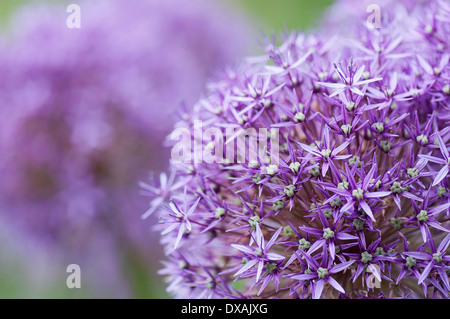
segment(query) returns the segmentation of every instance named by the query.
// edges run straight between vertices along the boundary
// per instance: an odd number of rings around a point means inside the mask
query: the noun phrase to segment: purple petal
[[[427,233],[428,227],[426,225],[422,224],[419,225],[419,226],[422,237],[423,242],[426,243],[427,241]]]
[[[317,270],[319,267],[319,265],[315,259],[308,254],[310,253],[306,253],[302,251],[301,252],[302,254],[305,258],[306,259],[309,266],[312,270]]]
[[[314,290],[313,299],[320,299],[323,290],[324,284],[324,280],[320,280],[318,281],[317,281],[314,287]]]
[[[262,293],[269,283],[271,279],[270,275],[269,277],[268,275],[264,280],[259,291],[258,290],[257,296],[260,296],[261,292]]]
[[[447,160],[449,157],[449,155],[446,144],[444,142],[441,137],[439,133],[437,131],[436,136],[438,140],[438,144],[442,154]]]
[[[334,91],[334,92],[329,95],[330,98],[340,94],[341,93],[345,91],[345,87],[338,89]]]
[[[449,208],[450,207],[450,203],[446,203],[446,204],[441,205],[434,208],[428,211],[428,214],[437,214]]]
[[[337,239],[342,240],[354,240],[358,239],[358,237],[344,232],[340,232],[335,235]]]
[[[319,152],[315,149],[307,145],[302,143],[298,143],[299,146],[303,149],[309,153],[316,154],[314,155],[321,156],[320,152]]]
[[[450,290],[450,288],[449,277],[444,268],[440,268],[438,269],[440,277],[445,286],[447,290]]]
[[[371,180],[372,179],[376,169],[377,169],[377,165],[372,165],[372,166],[369,172],[364,179],[362,187],[363,189],[367,189],[368,186]]]
[[[172,200],[171,200],[169,204],[169,206],[173,212],[177,214],[177,215],[181,215],[183,214],[176,203]]]
[[[190,232],[192,230],[192,226],[189,220],[186,219],[185,221],[185,225],[186,229]]]
[[[377,267],[374,266],[376,265],[370,264],[368,267],[368,268],[378,281],[379,282],[381,282],[380,272],[379,274]]]
[[[313,273],[308,273],[295,275],[290,278],[301,281],[305,280],[309,280],[313,279],[317,277],[317,273]]]
[[[326,245],[326,240],[324,239],[319,239],[311,245],[307,252],[307,254],[311,254],[315,252],[316,250],[325,245]]]
[[[365,264],[361,263],[359,263],[355,273],[353,275],[353,284],[359,276],[361,274],[365,267]]]
[[[446,232],[450,232],[450,230],[445,228],[446,227],[441,226],[438,222],[432,221],[428,221],[428,225],[439,230]]]
[[[329,163],[328,162],[324,162],[322,166],[322,175],[324,178],[327,172],[329,167]]]
[[[353,199],[351,200],[349,200],[346,204],[341,207],[340,211],[342,212],[346,212],[352,209],[353,209],[354,205],[354,203]]]
[[[261,276],[264,265],[264,261],[260,260],[258,263],[258,265],[256,277],[255,281],[258,282],[260,277]]]
[[[328,126],[325,126],[323,134],[324,136],[324,140],[326,148],[330,148],[330,139],[329,130]]]
[[[254,255],[254,251],[250,248],[246,246],[242,245],[235,244],[231,244],[231,248],[232,247],[244,253],[252,255],[253,253]]]
[[[175,241],[174,246],[174,250],[177,249],[178,246],[184,233],[185,228],[185,224],[183,223],[181,223],[179,229],[176,240]]]
[[[283,83],[279,85],[265,94],[266,97],[268,97],[272,95],[278,91],[286,85],[286,83]]]
[[[387,196],[393,193],[390,191],[381,191],[379,192],[369,192],[363,195],[367,198],[378,198]]]
[[[356,87],[351,87],[348,89],[354,93],[361,96],[364,96],[364,94],[361,90]]]
[[[405,197],[410,198],[408,199],[412,199],[422,202],[423,200],[423,199],[416,196],[409,192],[405,191],[404,190],[401,194]]]
[[[434,74],[433,69],[425,60],[422,56],[418,55],[417,54],[417,59],[422,68],[429,74],[432,75]]]
[[[438,184],[448,175],[449,171],[449,167],[448,165],[444,165],[435,178],[433,183],[432,186],[434,186]]]
[[[355,261],[356,260],[352,260],[350,261],[349,261],[342,263],[336,265],[331,268],[330,268],[329,272],[330,274],[334,274],[342,271],[349,268],[349,266],[353,264]]]
[[[447,249],[450,243],[450,234],[447,234],[445,238],[442,240],[437,249],[437,251],[441,252],[445,252]]]
[[[301,229],[299,230],[301,230],[307,233],[316,235],[317,236],[321,236],[323,234],[323,230],[318,229],[310,227],[303,226],[299,228]]]
[[[330,241],[328,247],[330,254],[331,259],[334,260],[335,258],[335,245],[333,241]]]
[[[364,201],[360,201],[359,204],[360,206],[364,211],[372,220],[373,221],[375,222],[376,221],[373,214],[371,209],[369,205]]]
[[[150,207],[141,217],[143,219],[145,219],[152,215],[157,208],[162,204],[164,200],[163,197],[157,197],[151,202]]]
[[[312,54],[313,50],[309,50],[308,52],[299,59],[293,64],[292,63],[291,68],[297,68],[299,66]]]
[[[429,161],[436,163],[445,165],[446,163],[444,159],[438,158],[433,156],[421,154],[418,154],[419,158],[422,158]]]
[[[416,259],[424,260],[428,260],[428,261],[432,259],[432,258],[429,254],[422,252],[404,252],[402,253],[408,256],[412,257]]]
[[[255,231],[256,238],[255,239],[256,244],[262,249],[264,249],[264,237],[263,235],[260,227],[259,224],[256,224]]]
[[[249,269],[253,267],[258,261],[257,259],[253,259],[249,261],[248,261],[242,268],[233,275],[237,276]]]
[[[279,235],[282,230],[282,227],[280,227],[274,234],[266,245],[265,248],[268,249],[274,244]]]
[[[332,192],[342,196],[350,197],[350,195],[348,191],[347,190],[343,190],[338,188],[330,187],[325,187],[325,189],[332,191]]]
[[[343,144],[342,144],[336,148],[332,151],[331,155],[334,156],[338,154],[343,150],[350,144],[353,139],[353,138],[350,140],[345,141]]]
[[[353,77],[353,81],[355,82],[358,82],[362,75],[365,69],[365,65],[362,65],[355,73]]]
[[[331,286],[332,286],[337,290],[342,293],[345,294],[345,290],[343,288],[336,280],[331,277],[328,278],[328,284],[329,282]]]
[[[198,205],[200,200],[201,200],[202,197],[199,197],[194,203],[189,210],[186,215],[189,216],[193,213]]]
[[[428,276],[434,264],[434,263],[432,260],[425,268],[420,277],[418,281],[418,284],[421,284]]]
[[[346,87],[346,85],[341,83],[336,83],[320,82],[316,82],[317,84],[327,87],[331,88],[342,89]]]
[[[358,85],[361,85],[370,83],[382,80],[383,78],[381,77],[377,77],[379,78],[367,79],[369,80],[360,81],[354,84]]]
[[[285,257],[276,253],[267,253],[266,255],[269,260],[277,261],[282,260],[286,259],[285,258]]]
[[[394,201],[399,209],[400,211],[401,209],[401,202],[400,198],[396,193],[393,197]]]
[[[399,282],[400,282],[407,272],[406,267],[402,267],[397,278],[396,284],[397,286]]]

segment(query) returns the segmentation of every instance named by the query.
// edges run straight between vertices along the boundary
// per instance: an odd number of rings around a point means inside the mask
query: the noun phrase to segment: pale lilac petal
[[[329,271],[330,274],[334,274],[342,271],[349,268],[355,261],[356,260],[351,260],[346,262],[338,264],[332,267]]]
[[[390,191],[381,191],[379,192],[369,192],[364,195],[367,198],[379,198],[387,196],[393,193]]]
[[[177,249],[178,246],[181,240],[183,235],[184,235],[185,228],[185,224],[183,223],[181,223],[178,231],[177,237],[174,243],[174,247],[172,248]]]
[[[343,294],[345,294],[345,290],[344,289],[336,280],[331,277],[329,277],[327,281],[329,281],[327,282],[337,290]]]
[[[276,253],[270,253],[272,252],[266,254],[266,255],[269,260],[277,261],[285,259],[285,257],[281,255]]]
[[[291,278],[297,280],[301,281],[305,280],[309,280],[313,279],[317,277],[317,274],[315,273],[306,273],[304,274],[300,274],[292,276]]]
[[[436,176],[433,182],[432,186],[434,186],[438,184],[448,175],[449,171],[449,166],[447,165],[445,165],[439,172]]]
[[[360,206],[369,217],[374,221],[376,221],[374,217],[373,213],[369,205],[364,201],[360,201],[359,204]]]
[[[249,261],[233,275],[238,276],[254,266],[258,261],[257,259],[253,259]]]
[[[235,244],[231,244],[231,248],[232,247],[240,251],[250,255],[253,255],[254,252],[255,251],[250,248],[246,246],[242,245]]]
[[[315,283],[314,290],[313,299],[320,299],[323,290],[324,284],[324,280],[322,279],[320,280],[319,280]]]
[[[418,284],[421,284],[428,276],[434,264],[434,262],[430,262],[425,268],[422,273],[418,280]]]
[[[262,272],[264,265],[264,261],[260,260],[258,263],[257,273],[256,276],[255,281],[258,282],[262,273]]]

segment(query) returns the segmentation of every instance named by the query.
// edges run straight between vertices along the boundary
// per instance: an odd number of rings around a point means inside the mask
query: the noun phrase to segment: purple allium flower
[[[147,198],[140,195],[137,181],[150,170],[160,171],[167,168],[168,150],[162,147],[164,138],[171,130],[181,101],[190,104],[198,99],[208,77],[212,76],[225,64],[232,63],[238,55],[249,47],[244,34],[250,30],[246,22],[221,4],[198,0],[188,2],[176,0],[165,1],[119,0],[95,1],[77,1],[81,11],[81,29],[69,29],[66,24],[67,14],[65,6],[31,5],[20,10],[2,40],[5,44],[0,53],[0,113],[5,122],[0,129],[1,160],[0,206],[7,219],[24,227],[39,241],[62,247],[69,263],[90,263],[106,264],[89,271],[98,281],[97,285],[115,296],[127,296],[127,289],[111,289],[106,287],[120,277],[129,255],[139,262],[157,262],[160,253],[157,246],[148,250],[147,243],[151,240],[139,213],[129,213],[145,209]],[[161,186],[155,188],[152,180],[142,183],[144,194],[161,196],[170,189],[172,178],[161,174]],[[116,274],[112,275],[106,270],[116,267]]]
[[[449,298],[450,243],[449,178],[449,129],[450,75],[449,54],[450,8],[445,1],[429,1],[423,5],[405,1],[382,1],[379,27],[366,24],[367,12],[352,8],[350,22],[337,28],[332,19],[326,19],[325,27],[311,34],[292,33],[283,38],[280,45],[267,41],[264,56],[246,59],[239,67],[227,71],[220,81],[211,81],[204,96],[176,127],[191,130],[196,122],[202,122],[204,131],[215,128],[216,134],[194,135],[188,140],[199,143],[204,154],[227,152],[225,157],[212,162],[173,160],[170,166],[177,176],[173,183],[183,185],[170,192],[155,213],[160,215],[161,240],[167,256],[160,274],[167,275],[170,293],[179,298],[371,298]],[[189,210],[189,229],[185,228],[180,240],[179,228],[187,221],[177,217],[180,210],[166,205],[170,197],[194,210]],[[260,132],[269,132],[272,145],[266,144],[253,154],[250,146]],[[233,144],[240,136],[239,129],[246,133],[247,142]],[[355,1],[338,1],[330,10],[351,4]],[[184,148],[188,154],[200,151]],[[204,277],[210,285],[205,288]]]

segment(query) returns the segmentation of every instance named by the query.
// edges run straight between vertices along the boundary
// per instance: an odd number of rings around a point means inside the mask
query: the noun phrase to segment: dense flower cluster
[[[182,100],[191,103],[199,98],[206,79],[211,76],[225,63],[230,63],[248,47],[243,37],[249,27],[244,21],[221,4],[198,0],[186,2],[177,0],[164,1],[118,0],[94,1],[77,1],[80,8],[81,29],[69,29],[65,22],[69,16],[64,5],[50,4],[31,4],[20,9],[1,38],[0,61],[0,114],[6,123],[0,127],[0,174],[0,206],[5,219],[25,229],[36,240],[63,250],[69,264],[75,262],[87,268],[98,279],[97,286],[107,288],[123,275],[129,254],[152,265],[161,253],[157,246],[150,250],[147,244],[154,236],[141,221],[139,211],[145,209],[147,199],[140,195],[137,180],[150,170],[160,171],[167,168],[168,151],[161,151],[162,142],[175,121],[172,116]],[[125,296],[129,293],[126,288],[108,290],[115,296]]]
[[[195,106],[194,110],[185,114],[177,127],[193,128],[196,121],[225,132],[228,128],[242,129],[246,132],[264,128],[279,135],[279,163],[269,160],[274,151],[268,146],[256,159],[245,158],[212,162],[171,162],[171,176],[161,175],[161,181],[142,185],[154,200],[149,212],[157,211],[160,219],[161,242],[167,257],[160,273],[166,276],[169,292],[179,298],[445,298],[449,298],[450,244],[449,158],[450,44],[450,6],[445,1],[429,1],[424,5],[405,7],[395,2],[381,8],[381,27],[377,28],[366,23],[367,14],[365,10],[346,34],[334,34],[332,25],[314,34],[288,34],[279,45],[267,41],[264,56],[247,59],[244,64],[228,71],[221,81],[212,82],[205,96]],[[205,152],[220,152],[236,139],[237,134],[226,139],[208,139],[201,141]],[[199,143],[194,132],[192,142]]]

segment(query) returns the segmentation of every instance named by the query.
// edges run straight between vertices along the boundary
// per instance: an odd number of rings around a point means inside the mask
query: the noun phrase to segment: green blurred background
[[[84,298],[99,297],[90,295],[88,283],[81,287],[85,289],[68,289],[65,284],[67,275],[64,267],[62,272],[61,267],[44,252],[37,252],[35,247],[26,242],[20,242],[19,236],[10,235],[7,230],[2,230],[0,234],[0,298]],[[295,29],[306,30],[317,25],[323,11],[327,6],[331,5],[332,0],[280,0],[276,1],[270,0],[228,0],[234,10],[238,10],[251,19],[256,30],[265,35],[277,34],[283,31]],[[136,298],[168,298],[162,280],[155,281],[134,253],[130,251],[124,263],[131,275],[133,294]],[[76,0],[0,0],[0,28],[7,29],[10,18],[19,7],[31,2],[59,2],[76,3]]]
[[[261,30],[265,34],[269,35],[275,32],[294,29],[301,30],[306,30],[317,25],[323,11],[327,7],[332,4],[333,0],[280,0],[276,1],[266,0],[228,0],[235,4],[242,10],[252,18],[257,28]]]
[[[332,4],[333,0],[280,0],[276,1],[266,0],[224,0],[232,3],[237,10],[241,10],[248,15],[262,32],[268,34],[281,31],[285,29],[300,29],[304,30],[312,27],[317,24],[318,19],[321,15],[322,11],[328,6]],[[0,22],[2,27],[6,26],[11,15],[15,10],[26,3],[35,2],[58,2],[76,3],[76,0],[0,0]]]

